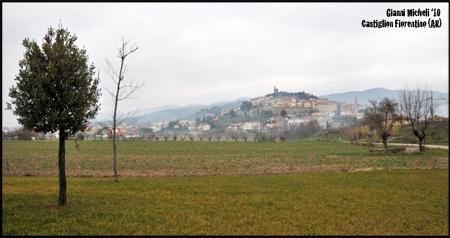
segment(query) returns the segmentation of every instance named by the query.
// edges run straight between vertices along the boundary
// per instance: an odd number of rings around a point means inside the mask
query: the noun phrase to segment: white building
[[[205,131],[210,130],[211,126],[210,125],[205,123],[202,123],[198,125],[197,128],[198,130]]]
[[[149,128],[150,128],[154,131],[152,132],[157,132],[161,130],[163,126],[163,124],[161,121],[160,123],[156,123],[151,125]]]
[[[246,121],[248,122],[244,122],[241,127],[244,130],[255,130],[259,129],[260,125],[260,122],[258,121]]]
[[[241,125],[237,123],[236,124],[232,124],[228,126],[228,129],[235,130],[239,130],[241,127]]]
[[[309,123],[312,119],[312,118],[308,116],[308,117],[297,118],[293,118],[288,120],[288,125],[291,126],[300,126],[298,125],[303,124],[305,125]]]

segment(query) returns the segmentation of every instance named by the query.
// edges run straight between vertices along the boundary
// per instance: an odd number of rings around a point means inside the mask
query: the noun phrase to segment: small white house
[[[198,125],[197,128],[198,130],[205,131],[210,130],[211,126],[209,124],[205,123],[202,123]]]

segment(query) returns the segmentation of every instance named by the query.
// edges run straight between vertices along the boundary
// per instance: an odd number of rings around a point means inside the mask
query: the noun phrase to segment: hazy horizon
[[[24,52],[22,41],[27,37],[34,39],[40,44],[49,26],[56,27],[60,22],[78,37],[77,45],[85,47],[90,58],[100,74],[102,92],[100,113],[106,113],[113,108],[104,88],[111,88],[111,79],[107,76],[105,58],[117,65],[116,52],[121,36],[140,47],[128,61],[129,77],[138,82],[145,82],[145,86],[136,92],[135,99],[123,101],[119,108],[123,110],[139,110],[170,105],[208,104],[240,98],[261,96],[271,92],[276,85],[280,90],[289,92],[304,91],[318,96],[353,91],[361,91],[373,88],[399,89],[406,84],[411,88],[419,85],[448,94],[448,8],[448,4],[442,3],[189,3],[2,3],[2,50],[2,126],[16,126],[17,122],[10,111],[5,110],[9,90],[19,69],[18,63]],[[443,25],[440,29],[369,29],[361,27],[361,20],[386,18],[385,14],[386,8],[400,9],[407,8],[427,8],[440,7]]]

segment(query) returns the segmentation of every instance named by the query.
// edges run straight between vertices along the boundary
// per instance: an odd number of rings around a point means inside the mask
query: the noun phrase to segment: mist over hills
[[[397,98],[398,96],[398,91],[391,90],[383,88],[373,88],[368,90],[360,91],[351,91],[340,93],[335,93],[319,96],[319,98],[325,98],[338,102],[345,102],[349,103],[354,101],[356,99],[358,103],[364,105],[364,104],[368,104],[369,100],[374,99],[386,97],[391,98]]]
[[[351,91],[340,93],[336,93],[320,96],[322,98],[327,98],[339,102],[353,102],[356,96],[358,103],[363,104],[368,104],[370,99],[377,99],[385,97],[397,99],[399,94],[399,90],[393,90],[382,88],[373,88],[362,91]],[[436,97],[441,98],[448,99],[448,94],[443,92],[433,91]]]
[[[242,97],[235,100],[223,101],[210,104],[194,104],[182,106],[174,105],[168,105],[159,107],[143,109],[136,111],[135,116],[131,117],[124,121],[125,123],[138,125],[140,126],[158,122],[166,122],[176,120],[190,120],[195,119],[201,109],[208,109],[219,106],[221,111],[226,112],[233,109],[239,108],[242,103],[251,99],[248,97]],[[373,88],[361,91],[351,91],[340,93],[335,93],[319,96],[319,98],[326,98],[338,102],[342,102],[353,103],[356,99],[359,104],[368,105],[370,99],[379,99],[385,97],[397,99],[399,91],[382,88]],[[441,99],[441,105],[438,110],[438,114],[444,116],[448,117],[448,93],[434,91],[437,98]],[[103,118],[97,117],[100,119],[105,119]]]
[[[354,102],[356,97],[358,103],[366,106],[369,104],[369,100],[374,99],[380,99],[386,97],[390,98],[397,99],[399,94],[399,90],[393,90],[382,88],[374,88],[361,91],[352,91],[340,93],[336,93],[319,96],[319,98],[326,98],[338,102],[345,102],[350,103]],[[448,117],[448,93],[433,91],[434,95],[439,99],[441,104],[438,110],[438,114],[444,116]]]
[[[226,112],[233,109],[239,108],[242,102],[250,100],[250,98],[243,97],[235,100],[223,101],[210,104],[194,104],[183,106],[178,106],[172,105],[161,107],[160,106],[161,110],[156,110],[152,108],[140,110],[140,115],[135,116],[128,119],[123,122],[130,124],[142,125],[159,122],[164,122],[176,120],[191,120],[196,118],[196,114],[202,109],[210,108],[215,107],[220,107],[221,111]]]

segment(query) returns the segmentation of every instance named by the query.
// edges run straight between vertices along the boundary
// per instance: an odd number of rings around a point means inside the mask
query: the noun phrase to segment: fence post
[[[10,162],[8,159],[6,162],[6,176],[9,176],[10,172]]]

